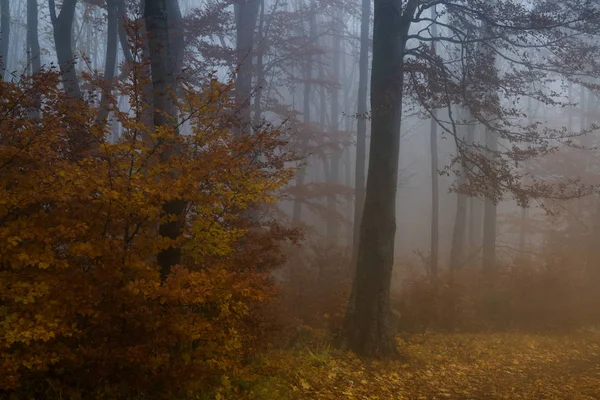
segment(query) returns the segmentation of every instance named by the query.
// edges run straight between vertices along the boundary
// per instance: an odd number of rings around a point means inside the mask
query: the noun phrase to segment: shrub
[[[423,331],[427,329],[452,332],[457,331],[466,332],[492,330],[524,330],[528,331],[569,330],[579,329],[600,322],[600,299],[588,273],[576,265],[570,264],[568,259],[562,260],[554,258],[552,262],[540,265],[528,262],[501,268],[493,284],[489,283],[480,271],[475,269],[462,269],[452,274],[445,272],[436,279],[413,275],[403,281],[396,295],[395,303],[402,315],[401,328],[407,331]]]
[[[152,393],[152,398],[182,395],[211,385],[222,372],[235,369],[263,338],[260,308],[272,298],[273,288],[270,271],[284,260],[277,243],[297,237],[297,233],[277,225],[274,221],[250,222],[247,210],[275,201],[274,192],[289,180],[293,171],[282,168],[287,155],[280,150],[284,142],[279,131],[265,128],[251,137],[233,138],[228,123],[219,116],[229,109],[229,87],[214,80],[203,90],[183,87],[181,105],[182,119],[192,128],[183,136],[162,128],[155,131],[143,123],[144,107],[133,80],[121,82],[116,89],[130,99],[131,111],[111,110],[123,126],[123,137],[116,143],[106,142],[107,126],[96,121],[98,110],[92,97],[77,102],[59,91],[59,74],[52,70],[16,83],[0,82],[0,264],[0,391],[17,397],[126,398]],[[185,233],[175,242],[158,236],[157,225],[166,218],[160,205],[175,198],[185,200]],[[155,254],[170,245],[182,246],[185,260],[163,281],[160,276]],[[74,158],[70,139],[73,129],[97,143],[97,152]],[[162,160],[159,155],[168,142],[176,142],[180,149],[174,159]],[[30,110],[39,107],[40,116],[32,119]]]

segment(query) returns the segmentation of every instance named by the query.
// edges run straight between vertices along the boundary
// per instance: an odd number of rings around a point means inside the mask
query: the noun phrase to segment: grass
[[[398,343],[405,357],[402,361],[384,362],[362,360],[349,353],[339,352],[319,339],[287,350],[273,350],[233,376],[224,379],[221,388],[211,398],[222,399],[253,399],[257,400],[290,399],[479,399],[566,399],[571,400],[600,399],[600,333],[582,332],[568,335],[538,335],[519,333],[461,334],[425,334],[398,336]]]

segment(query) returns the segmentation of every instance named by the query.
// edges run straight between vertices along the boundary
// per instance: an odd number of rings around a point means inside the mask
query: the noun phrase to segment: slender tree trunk
[[[356,264],[361,223],[364,205],[365,191],[366,142],[367,120],[367,94],[369,73],[368,69],[370,34],[370,20],[371,10],[370,6],[371,0],[362,0],[361,31],[360,42],[359,73],[357,113],[357,133],[356,154],[355,177],[355,196],[354,217],[352,266]]]
[[[487,195],[484,201],[483,243],[482,250],[482,263],[484,271],[487,275],[491,276],[495,275],[497,267],[496,253],[497,219],[497,206],[494,200]],[[491,129],[487,128],[485,134],[485,142],[487,150],[487,159],[492,163],[497,156],[498,142],[498,138],[495,132]],[[484,62],[489,64],[490,68],[495,68],[495,63],[496,59],[495,54],[490,48],[485,48],[483,52],[484,56]],[[486,24],[485,28],[486,30],[484,34],[489,37],[493,36],[490,25]],[[488,95],[490,101],[497,97],[497,93],[491,89]]]
[[[340,71],[342,21],[335,17],[332,23],[334,25],[333,40],[333,51],[332,76],[335,83],[331,91],[331,99],[330,132],[335,141],[339,142],[339,93]],[[339,242],[338,237],[338,217],[337,197],[336,192],[332,190],[327,198],[329,216],[327,224],[327,237],[332,244],[336,244]],[[341,155],[338,149],[338,142],[330,155],[330,173],[328,182],[331,186],[339,184],[339,170]]]
[[[399,152],[403,89],[404,55],[410,23],[419,1],[409,0],[402,13],[402,2],[397,0],[375,0],[371,89],[372,131],[364,210],[360,233],[356,272],[342,337],[342,345],[363,356],[388,357],[397,355],[390,303],[390,292],[394,255],[396,224],[396,196],[398,180]]]
[[[452,243],[451,248],[450,267],[451,271],[458,269],[464,261],[465,256],[464,254],[467,218],[467,202],[468,198],[466,194],[459,192],[457,196],[457,205],[453,231]],[[470,120],[467,128],[466,143],[473,143],[474,139],[475,127]],[[459,187],[467,183],[466,168],[463,161],[461,164],[461,169],[459,177]]]
[[[527,211],[527,207],[521,207],[521,220],[519,238],[519,250],[522,254],[525,248],[526,239],[526,235]],[[528,119],[528,125],[531,126],[534,121],[534,113],[532,105],[532,99],[530,95],[528,98],[528,113],[527,111]],[[571,122],[569,120],[569,125]]]
[[[108,116],[109,112],[109,101],[113,86],[113,81],[116,69],[117,61],[117,48],[119,24],[118,17],[118,5],[116,0],[107,0],[107,41],[103,84],[101,101],[98,122],[104,122]]]
[[[41,53],[38,32],[38,5],[37,0],[27,0],[27,45],[31,62],[31,70],[32,74],[38,73],[41,69]]]
[[[128,67],[133,61],[133,56],[130,47],[128,38],[127,27],[128,22],[126,6],[124,0],[117,0],[118,14],[118,31],[119,41],[124,58]],[[126,73],[127,69],[124,72]]]
[[[38,32],[38,7],[37,0],[27,0],[27,45],[29,65],[32,75],[38,74],[41,70],[41,53]],[[32,119],[38,119],[40,116],[41,96],[36,95],[35,104],[29,112],[29,117]]]
[[[311,53],[308,53],[306,61],[305,80],[303,98],[303,121],[305,129],[307,129],[311,121],[310,108],[311,104],[312,75],[313,69],[313,58]],[[292,220],[294,225],[298,225],[301,221],[302,207],[302,196],[295,198],[293,209]],[[311,43],[316,37],[316,17],[313,0],[311,2],[311,13],[309,21],[309,32]],[[298,172],[296,179],[296,186],[300,188],[304,186],[306,174],[306,164],[304,164],[303,164]],[[303,142],[305,146],[309,143],[305,139]],[[304,160],[305,163],[308,161]]]
[[[0,21],[0,73],[3,79],[7,81],[8,55],[9,51],[10,35],[11,16],[10,11],[10,0],[0,0],[0,10],[1,14]]]
[[[430,261],[430,274],[437,277],[438,271],[439,249],[439,195],[438,172],[438,160],[437,137],[438,126],[437,121],[438,110],[433,110],[432,114],[430,130],[430,144],[431,166],[431,182],[432,192],[430,239],[431,244]],[[437,38],[437,23],[432,23],[432,36]],[[431,9],[431,18],[435,21],[437,17],[435,4]],[[432,45],[434,55],[436,51],[435,41]]]
[[[236,135],[248,135],[251,131],[251,115],[250,108],[252,92],[252,73],[253,65],[252,61],[254,42],[254,35],[260,4],[260,0],[238,0],[234,2],[234,9],[236,29],[236,57],[238,69],[235,85],[235,94],[239,117],[239,125],[235,131]]]
[[[265,83],[265,75],[263,58],[264,56],[264,51],[266,47],[264,32],[265,17],[264,0],[260,0],[260,12],[258,24],[257,40],[258,46],[256,53],[256,76],[257,74],[256,92],[254,98],[254,111],[253,122],[254,126],[260,126],[262,119],[262,100],[263,86]]]
[[[472,196],[474,197],[469,197],[469,231],[468,246],[475,259],[479,260],[481,251],[482,241],[482,231],[483,223],[482,219],[483,213],[483,201],[478,197]],[[472,144],[479,143],[479,137],[481,136],[478,132],[478,126],[477,123],[474,125],[473,140]]]
[[[177,135],[177,108],[170,92],[176,91],[177,79],[182,69],[183,47],[182,20],[178,2],[174,0],[146,0],[144,10],[151,67],[153,93],[154,119],[154,126],[174,129]],[[176,217],[174,221],[164,222],[159,225],[159,235],[175,241],[181,234],[183,227],[183,216],[184,204],[182,200],[174,200],[163,204],[163,211],[167,216]],[[166,279],[172,267],[181,263],[181,248],[177,246],[172,246],[159,252],[157,258],[162,278]],[[162,161],[168,161],[179,151],[175,143],[170,141],[165,143],[159,143]]]

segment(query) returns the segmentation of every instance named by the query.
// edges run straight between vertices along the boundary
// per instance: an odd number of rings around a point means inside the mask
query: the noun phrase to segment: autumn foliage
[[[286,159],[281,132],[269,126],[259,127],[251,137],[235,138],[231,134],[231,87],[211,78],[203,89],[182,86],[180,97],[180,134],[164,128],[154,130],[143,121],[148,109],[134,67],[131,77],[118,84],[115,91],[129,99],[128,111],[117,110],[115,98],[111,100],[111,110],[124,128],[120,139],[113,143],[107,141],[109,126],[97,120],[98,101],[91,92],[81,102],[66,96],[60,87],[60,76],[54,69],[13,83],[0,82],[0,321],[0,392],[18,396],[77,398],[125,398],[150,393],[157,399],[199,391],[225,371],[234,370],[264,339],[259,309],[270,300],[273,289],[270,271],[284,260],[277,243],[298,236],[269,218],[248,219],[248,210],[267,207],[294,172],[283,167]],[[175,198],[185,200],[185,230],[176,243],[158,236],[158,224],[166,218],[160,205]],[[172,244],[183,248],[183,262],[163,281],[160,276],[155,254]],[[93,144],[87,153],[78,155],[72,141],[75,132]],[[160,156],[168,142],[178,148],[171,160]]]

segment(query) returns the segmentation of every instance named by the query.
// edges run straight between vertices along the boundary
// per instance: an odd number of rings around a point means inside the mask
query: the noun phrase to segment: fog
[[[597,2],[531,0],[243,0],[0,0],[0,73],[0,283],[0,336],[0,369],[0,398],[27,398],[68,389],[64,398],[126,398],[131,374],[132,397],[169,399],[172,393],[199,394],[214,398],[306,398],[366,397],[372,390],[415,398],[544,398],[538,387],[558,387],[564,366],[582,388],[574,398],[598,398],[597,375],[576,374],[574,364],[599,360],[600,292],[600,113],[600,11]],[[396,360],[392,368],[362,363],[371,358]],[[573,335],[567,345],[548,333]],[[501,365],[506,376],[491,371],[486,362]],[[97,389],[91,370],[108,389]],[[148,387],[161,395],[144,397]],[[305,397],[284,397],[290,391]]]

